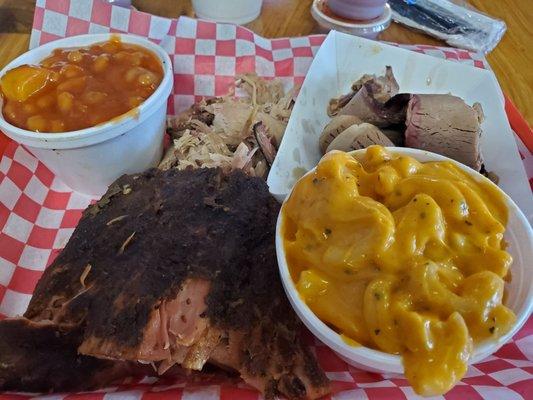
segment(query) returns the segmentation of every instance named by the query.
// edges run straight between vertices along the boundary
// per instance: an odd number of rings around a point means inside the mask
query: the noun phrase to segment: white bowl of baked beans
[[[118,34],[88,34],[57,40],[31,50],[15,59],[0,71],[0,130],[12,139],[22,144],[38,158],[66,184],[74,190],[97,197],[105,192],[109,184],[121,175],[140,172],[157,165],[162,157],[168,96],[173,88],[173,73],[170,58],[163,48],[142,37]]]

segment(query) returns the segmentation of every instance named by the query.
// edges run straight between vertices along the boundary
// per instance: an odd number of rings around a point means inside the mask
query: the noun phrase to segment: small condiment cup
[[[383,31],[389,27],[392,19],[392,12],[389,5],[385,4],[382,13],[375,18],[367,20],[356,20],[344,18],[333,13],[325,0],[314,0],[310,10],[313,17],[317,22],[320,28],[320,31],[326,33],[333,30],[373,40],[377,39],[379,33]]]
[[[0,77],[13,68],[25,64],[37,64],[58,48],[86,47],[118,36],[122,42],[141,46],[153,52],[161,62],[163,70],[163,79],[155,92],[140,105],[134,109],[105,123],[81,130],[61,133],[39,133],[19,128],[8,123],[0,112],[0,128],[7,136],[23,145],[49,168],[58,177],[73,190],[95,196],[101,196],[113,181],[121,175],[141,172],[157,165],[162,157],[166,118],[167,100],[173,86],[173,72],[169,56],[161,47],[141,37],[121,34],[88,34],[65,38],[42,45],[23,54],[11,62],[0,71]],[[0,110],[3,105],[0,95]]]
[[[192,4],[196,15],[199,18],[218,22],[238,24],[246,24],[256,19],[260,14],[263,0],[192,0]]]
[[[369,20],[377,18],[382,15],[387,0],[328,0],[328,6],[334,13],[341,17],[354,20]]]
[[[507,249],[514,259],[511,267],[512,279],[510,283],[506,283],[507,296],[505,303],[516,315],[517,319],[511,330],[496,340],[484,342],[476,346],[468,364],[474,364],[483,360],[492,354],[513,337],[527,321],[533,309],[533,269],[530,264],[533,257],[533,231],[527,219],[511,198],[498,188],[501,193],[508,208],[508,222],[505,234],[505,239],[509,245]],[[365,370],[382,373],[403,373],[403,364],[400,356],[387,353],[363,346],[352,346],[345,342],[338,333],[329,327],[315,315],[300,296],[290,274],[283,243],[282,226],[283,205],[277,220],[276,237],[276,247],[278,264],[283,285],[290,302],[295,311],[310,331],[334,351],[345,361],[349,364]],[[490,180],[472,169],[462,164],[441,155],[421,150],[409,148],[394,147],[388,149],[395,154],[412,157],[421,162],[440,161],[450,161],[477,180],[486,182],[497,188]],[[361,160],[366,150],[362,149],[349,153],[357,159]],[[306,175],[316,170],[312,169]],[[288,200],[290,193],[283,204]]]

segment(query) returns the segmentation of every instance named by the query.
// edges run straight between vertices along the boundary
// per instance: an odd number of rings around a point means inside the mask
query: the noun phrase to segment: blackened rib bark
[[[16,391],[41,392],[79,390],[88,390],[107,385],[113,382],[142,371],[141,368],[130,363],[97,359],[77,354],[77,347],[82,339],[79,329],[68,331],[61,331],[55,326],[48,323],[38,324],[22,318],[4,320],[0,322],[0,391],[12,390]]]
[[[202,279],[210,282],[205,311],[200,317],[208,319],[209,325],[221,333],[234,331],[251,338],[259,325],[270,338],[283,337],[285,331],[295,338],[299,323],[286,298],[279,278],[274,243],[276,222],[279,206],[269,193],[265,182],[259,178],[252,178],[237,170],[225,176],[220,169],[201,169],[180,171],[172,169],[167,171],[152,170],[138,176],[125,176],[116,181],[100,201],[87,209],[66,247],[44,274],[38,284],[25,316],[35,321],[52,320],[61,327],[72,329],[79,326],[83,333],[83,342],[78,349],[94,349],[94,343],[102,343],[97,352],[86,350],[88,354],[127,360],[136,360],[153,312],[164,303],[173,300],[188,279]],[[292,397],[292,392],[283,392],[288,385],[277,385],[275,376],[281,368],[287,376],[293,374],[310,383],[308,397],[315,398],[328,393],[328,381],[314,359],[306,359],[312,366],[277,361],[273,354],[288,357],[288,353],[274,343],[275,352],[269,353],[261,346],[262,355],[271,367],[258,377],[261,381],[274,381],[276,390]],[[236,359],[226,366],[246,372],[243,355],[239,350]],[[294,347],[300,359],[305,358],[303,347],[294,338]],[[221,360],[233,356],[222,351]],[[245,352],[250,341],[238,349]],[[263,389],[262,382],[250,382]],[[309,370],[315,371],[314,376],[307,376]]]
[[[243,305],[230,308],[228,304],[241,298],[247,303],[267,307],[268,299],[254,298],[257,288],[242,284],[240,276],[256,280],[265,268],[275,270],[275,252],[258,255],[257,244],[266,241],[272,246],[278,205],[268,192],[264,183],[259,178],[249,178],[238,172],[225,176],[217,169],[204,169],[196,171],[151,171],[135,177],[125,176],[114,183],[102,200],[86,210],[69,243],[40,280],[25,316],[34,319],[48,316],[50,305],[59,298],[65,298],[60,324],[70,324],[85,320],[86,336],[111,337],[122,344],[135,345],[139,343],[150,312],[161,298],[174,298],[186,277],[206,278],[215,282],[208,299],[210,306],[206,315],[220,325],[236,323],[235,318],[244,324],[257,319],[253,307]],[[92,265],[82,287],[80,278],[88,265]],[[121,254],[120,249],[134,232],[133,237]],[[264,258],[257,261],[255,254]]]
[[[484,117],[480,105],[476,103],[472,107],[466,104],[461,98],[446,94],[427,95],[418,94],[412,96],[409,102],[407,113],[405,137],[406,146],[422,149],[438,153],[456,160],[479,171],[482,163],[480,151],[481,122]]]

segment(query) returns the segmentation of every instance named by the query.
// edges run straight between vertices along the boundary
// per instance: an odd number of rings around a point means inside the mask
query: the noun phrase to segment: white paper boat
[[[531,223],[533,219],[533,200],[529,183],[510,127],[505,113],[503,95],[494,74],[490,71],[477,68],[349,35],[332,31],[323,43],[310,68],[298,97],[282,143],[268,178],[268,184],[271,192],[280,201],[287,195],[298,178],[317,164],[320,158],[318,139],[323,128],[329,121],[326,111],[327,104],[332,97],[348,92],[352,83],[365,73],[383,74],[386,65],[391,65],[402,92],[423,93],[451,93],[464,99],[468,104],[481,103],[486,118],[482,126],[484,134],[481,141],[481,147],[486,167],[490,171],[494,171],[500,178],[499,186],[514,199]]]

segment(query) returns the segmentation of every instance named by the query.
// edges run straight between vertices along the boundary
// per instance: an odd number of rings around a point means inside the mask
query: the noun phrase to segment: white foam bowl
[[[511,198],[498,188],[506,202],[509,216],[504,239],[509,243],[508,251],[513,256],[512,273],[512,281],[506,284],[507,298],[505,303],[517,316],[516,322],[511,330],[497,340],[489,341],[476,346],[468,364],[474,364],[486,358],[495,352],[515,335],[530,316],[533,308],[533,271],[530,260],[533,260],[533,231],[526,218]],[[309,330],[348,363],[359,368],[370,371],[384,373],[404,373],[401,357],[362,346],[358,347],[351,346],[344,342],[338,334],[319,319],[301,298],[290,275],[283,244],[282,229],[282,212],[280,212],[277,222],[276,235],[276,244],[277,258],[283,286],[293,308]],[[493,183],[479,173],[464,165],[441,155],[417,149],[396,147],[390,149],[393,153],[412,157],[421,162],[436,161],[450,161],[477,180],[487,182],[496,187]],[[350,153],[357,159],[361,159],[364,154],[365,150],[358,150]],[[285,204],[290,195],[283,204],[282,211]],[[312,173],[315,168],[307,173]]]
[[[139,106],[135,112],[96,126],[80,130],[62,133],[38,133],[19,128],[8,123],[0,111],[0,130],[12,139],[22,144],[39,159],[66,184],[74,190],[91,195],[98,196],[104,193],[112,182],[121,175],[140,172],[157,165],[162,157],[167,105],[167,100],[173,85],[173,73],[169,56],[161,47],[140,36],[118,34],[123,42],[141,46],[153,52],[161,62],[164,74],[161,83],[154,93]],[[113,34],[88,34],[60,39],[28,51],[11,62],[0,71],[0,76],[4,75],[7,71],[24,64],[36,64],[52,53],[54,49],[61,48],[84,47],[109,40]],[[4,105],[0,98],[0,109]]]

